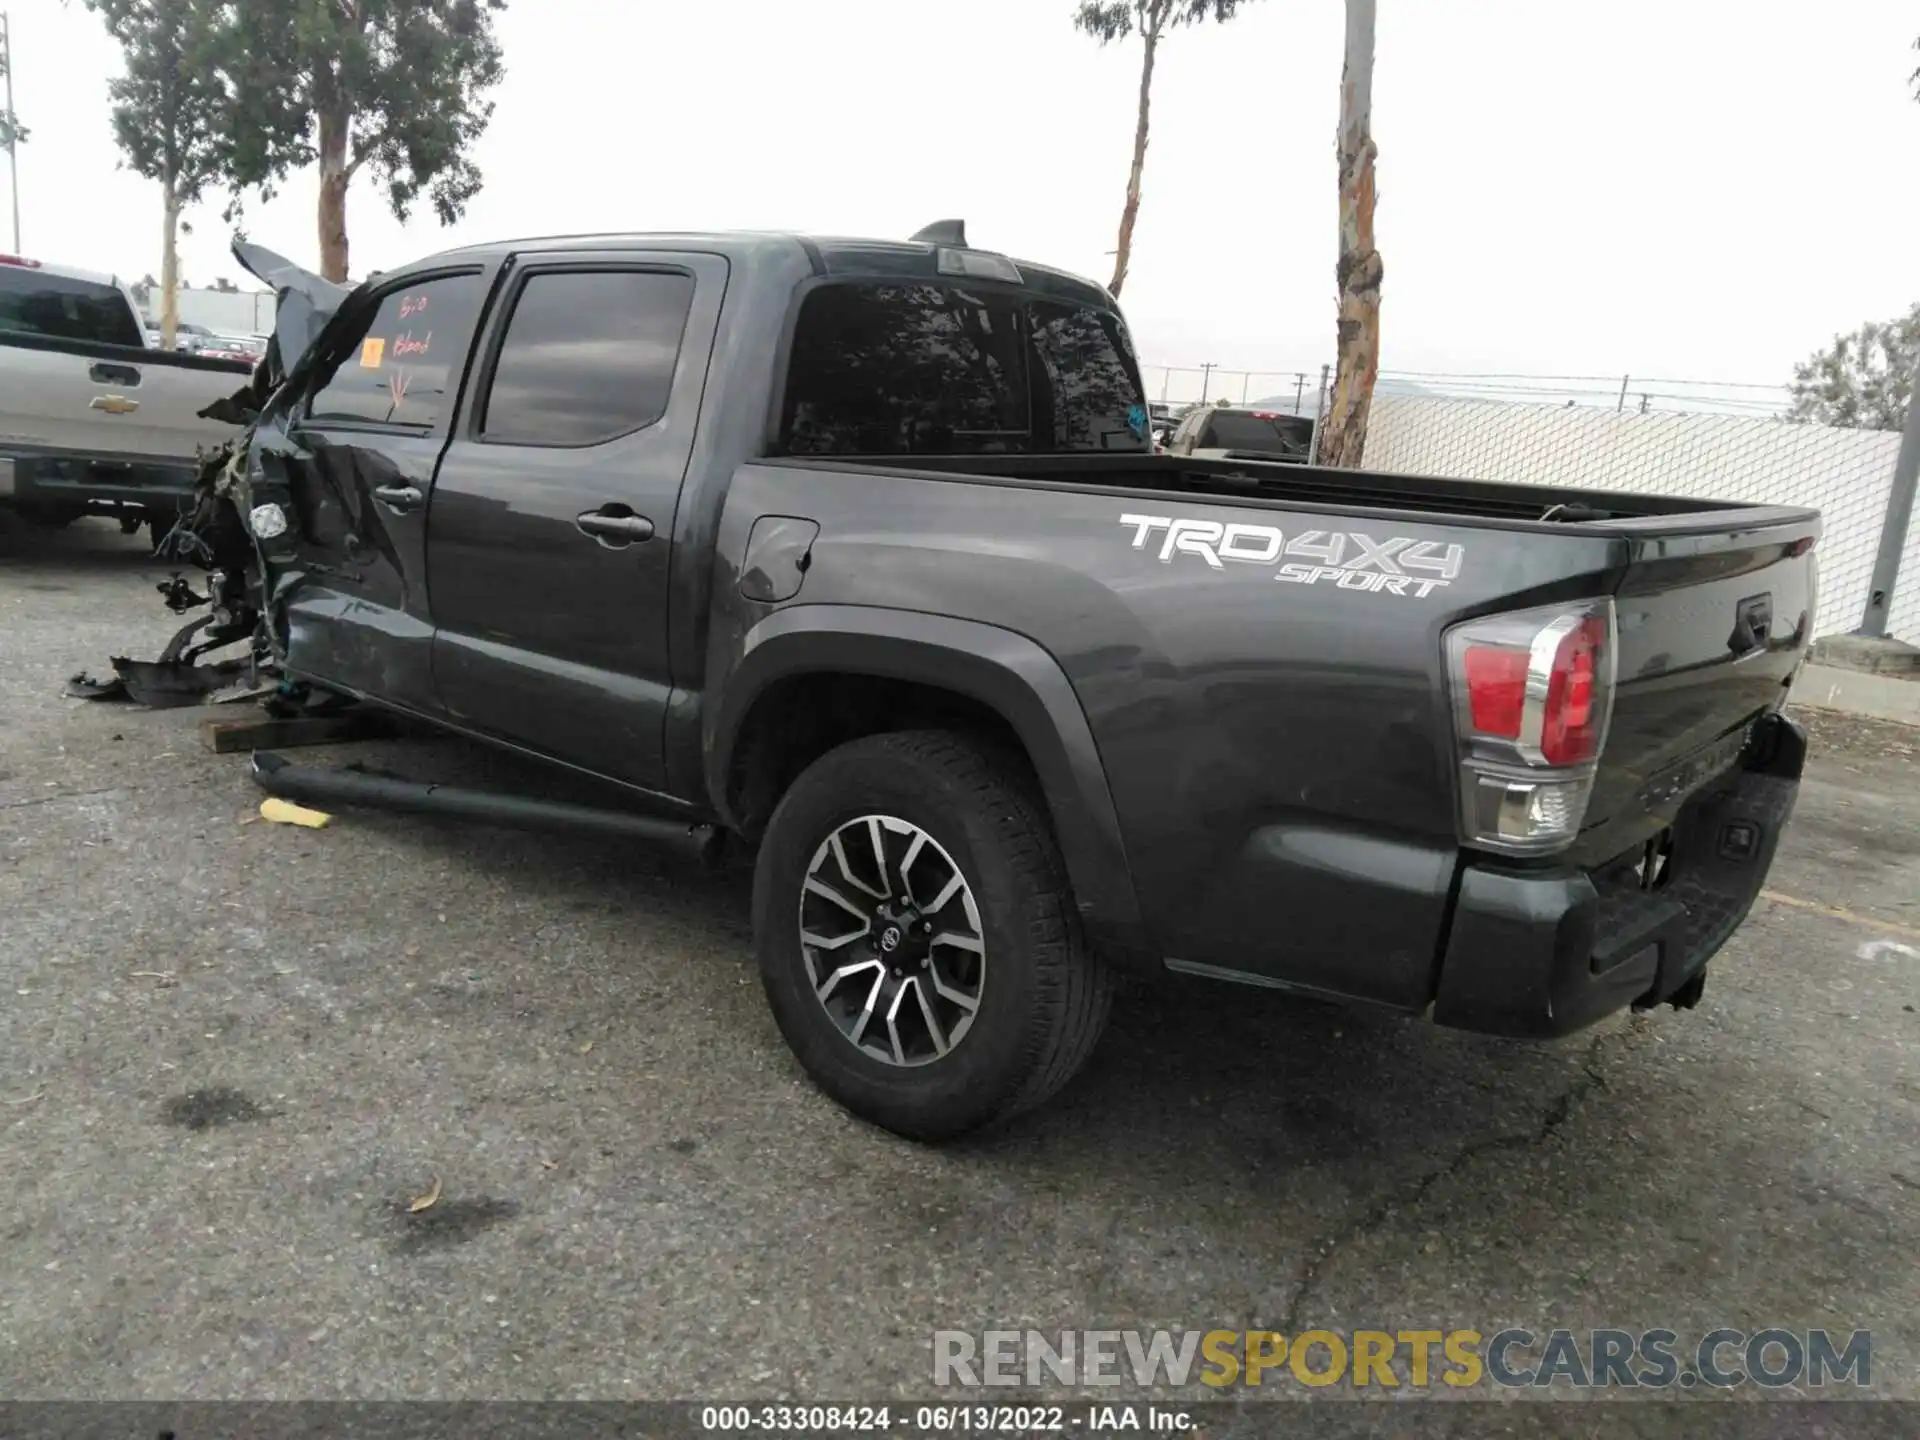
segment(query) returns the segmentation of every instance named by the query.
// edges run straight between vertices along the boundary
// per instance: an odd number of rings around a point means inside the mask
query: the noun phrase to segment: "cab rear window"
[[[781,415],[780,448],[793,455],[853,454],[871,456],[1149,451],[1151,440],[1138,368],[1122,322],[1113,311],[1034,298],[1007,289],[940,284],[843,282],[817,287],[804,298],[797,318]]]
[[[0,330],[90,343],[145,348],[144,331],[126,296],[116,286],[50,275],[36,268],[0,263]]]

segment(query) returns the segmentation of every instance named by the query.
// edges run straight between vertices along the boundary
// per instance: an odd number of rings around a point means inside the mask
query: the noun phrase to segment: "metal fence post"
[[[1320,388],[1313,428],[1310,436],[1309,449],[1309,461],[1316,465],[1320,463],[1320,445],[1327,406],[1329,381],[1331,366],[1323,364],[1320,374]]]
[[[1916,482],[1920,480],[1920,366],[1916,367],[1914,384],[1897,459],[1863,618],[1857,634],[1868,637],[1885,638],[1915,500]]]

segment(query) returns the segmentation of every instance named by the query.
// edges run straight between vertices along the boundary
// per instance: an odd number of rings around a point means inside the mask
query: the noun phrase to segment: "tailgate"
[[[1618,852],[1666,823],[1679,802],[1737,760],[1741,735],[1759,714],[1778,705],[1813,639],[1818,515],[1784,521],[1774,510],[1759,527],[1639,540],[1615,597],[1617,613],[1616,687],[1612,715],[1587,815],[1582,849]],[[1720,518],[1737,525],[1738,512]]]
[[[243,361],[200,360],[120,347],[97,347],[84,354],[73,349],[15,343],[0,346],[0,442],[20,454],[48,451],[116,458],[191,461],[199,445],[217,443],[232,436],[234,427],[199,417],[196,411],[242,387],[252,369]]]

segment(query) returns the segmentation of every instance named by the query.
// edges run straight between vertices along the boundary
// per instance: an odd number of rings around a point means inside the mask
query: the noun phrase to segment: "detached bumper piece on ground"
[[[138,661],[122,656],[112,657],[113,680],[101,680],[83,671],[72,676],[62,690],[68,697],[93,701],[130,701],[151,708],[175,708],[211,702],[250,699],[272,692],[278,682],[265,678],[268,670],[258,646],[245,655],[203,663],[204,657],[253,636],[255,625],[252,615],[236,615],[219,603],[212,586],[206,595],[199,594],[177,573],[156,587],[168,609],[178,615],[208,604],[214,608],[181,626],[154,661]]]

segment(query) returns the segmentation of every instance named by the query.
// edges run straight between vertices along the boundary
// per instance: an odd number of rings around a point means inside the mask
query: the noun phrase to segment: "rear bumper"
[[[1526,869],[1476,861],[1463,867],[1432,1012],[1439,1024],[1523,1038],[1563,1036],[1627,1005],[1647,1006],[1697,993],[1688,989],[1747,914],[1760,891],[1796,797],[1806,751],[1805,731],[1796,722],[1776,713],[1761,720],[1738,766],[1690,800],[1676,819],[1663,882],[1654,890],[1639,889],[1630,872]]]
[[[170,511],[194,492],[199,466],[193,459],[178,461],[51,452],[11,453],[0,451],[0,505],[50,510],[83,508],[94,503],[160,505]]]

